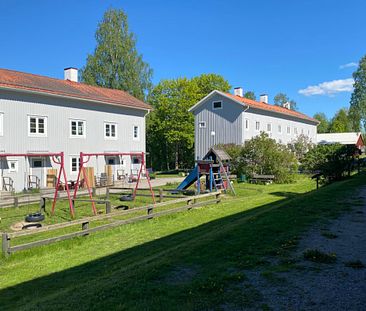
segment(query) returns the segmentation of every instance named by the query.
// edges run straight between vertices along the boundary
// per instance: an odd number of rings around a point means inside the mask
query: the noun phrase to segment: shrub
[[[336,254],[332,253],[325,253],[315,249],[314,250],[310,249],[311,250],[308,250],[303,253],[304,259],[315,262],[320,263],[324,263],[328,264],[336,262],[337,259]]]
[[[225,146],[225,150],[229,153],[233,160],[232,162],[234,171],[238,174],[244,174],[248,176],[253,176],[253,174],[258,174],[275,175],[275,182],[282,183],[292,182],[294,180],[297,169],[297,160],[293,153],[284,145],[276,143],[276,141],[268,137],[268,135],[262,132],[260,135],[254,137],[246,142],[244,146],[237,146],[229,145]]]
[[[339,180],[347,174],[350,174],[353,164],[358,153],[356,146],[335,144],[329,145],[318,145],[310,150],[304,157],[302,161],[302,168],[306,170],[313,171],[319,171],[323,174],[324,178],[328,181]]]

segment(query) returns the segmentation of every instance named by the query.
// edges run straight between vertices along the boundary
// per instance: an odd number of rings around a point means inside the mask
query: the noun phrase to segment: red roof
[[[274,105],[268,104],[262,102],[258,102],[253,100],[238,96],[233,95],[228,93],[224,93],[228,96],[236,100],[241,102],[250,107],[259,109],[263,110],[272,111],[278,113],[287,115],[313,122],[319,123],[319,121],[306,115],[299,112],[282,107]]]
[[[21,90],[39,92],[49,95],[64,96],[79,99],[102,102],[106,104],[110,104],[142,109],[151,109],[151,106],[136,98],[124,91],[99,87],[87,85],[83,83],[75,82],[26,73],[10,70],[0,68],[0,88],[8,88],[16,90]]]

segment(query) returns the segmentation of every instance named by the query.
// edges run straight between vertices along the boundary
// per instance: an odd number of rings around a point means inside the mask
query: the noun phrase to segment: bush
[[[268,135],[262,132],[259,136],[254,137],[250,140],[246,142],[244,146],[232,146],[234,145],[225,146],[225,149],[233,159],[233,168],[237,175],[243,174],[250,176],[257,174],[274,175],[276,183],[286,183],[291,182],[294,180],[297,169],[297,160],[295,156],[286,146],[279,144],[274,140],[269,138]]]
[[[304,157],[302,161],[302,167],[304,170],[315,171],[320,171],[328,182],[335,180],[340,180],[347,174],[349,175],[352,169],[355,159],[358,154],[358,150],[356,146],[345,145],[335,144],[329,145],[318,145],[309,151]]]

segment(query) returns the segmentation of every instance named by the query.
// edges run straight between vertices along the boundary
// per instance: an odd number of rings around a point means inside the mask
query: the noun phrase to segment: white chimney
[[[291,108],[291,103],[289,102],[287,102],[283,104],[283,107],[290,110]]]
[[[64,69],[64,80],[69,80],[74,82],[78,82],[78,69],[73,67],[69,67]]]
[[[267,94],[263,94],[261,95],[260,96],[260,102],[267,103],[268,105],[268,95]]]
[[[234,95],[236,96],[243,97],[243,88],[241,87],[237,87],[235,88],[234,89]]]

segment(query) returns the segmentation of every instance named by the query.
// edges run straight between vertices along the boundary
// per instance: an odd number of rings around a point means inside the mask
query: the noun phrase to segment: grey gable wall
[[[244,107],[237,103],[219,94],[214,94],[203,102],[194,112],[195,116],[195,159],[201,159],[208,151],[211,146],[219,144],[227,144],[231,143],[236,144],[242,144],[243,140],[242,133],[242,112]],[[222,101],[222,109],[216,110],[212,110],[212,103],[215,101]],[[202,121],[206,122],[206,128],[199,128],[198,123]],[[211,136],[211,131],[215,131],[215,136]]]

